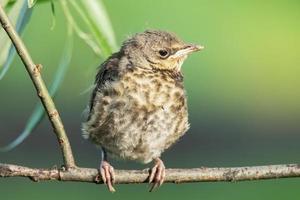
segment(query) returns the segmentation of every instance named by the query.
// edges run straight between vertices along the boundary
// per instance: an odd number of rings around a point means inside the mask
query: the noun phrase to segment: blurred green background
[[[230,0],[224,1],[220,0],[212,1],[207,0],[165,1],[156,0],[146,1],[131,0],[123,1],[111,1],[105,0],[104,3],[111,20],[119,44],[130,35],[151,28],[166,30],[174,32],[187,42],[199,43],[205,46],[205,50],[190,56],[183,66],[186,87],[188,94],[191,129],[177,144],[163,154],[163,159],[167,167],[178,168],[261,165],[288,163],[300,163],[300,78],[300,2],[296,0],[276,1],[268,1],[248,0],[244,1]],[[147,193],[147,184],[133,185],[116,185],[116,194],[110,194],[104,186],[84,183],[71,183],[49,182],[34,183],[26,179],[18,178],[1,179],[0,180],[0,199],[137,199],[238,199],[296,199],[300,194],[300,179],[288,179],[226,183],[165,184],[154,193]],[[101,153],[91,144],[82,138],[80,128],[84,112],[90,93],[83,93],[93,82],[97,67],[103,60],[99,59],[84,42],[76,37],[74,47],[74,55],[68,72],[55,99],[70,140],[78,165],[86,167],[98,167]],[[0,145],[2,146],[13,140],[23,129],[38,99],[26,71],[19,58],[15,57],[13,65],[0,84]],[[50,4],[42,3],[37,5],[23,35],[24,40],[35,62],[43,64],[43,76],[47,84],[52,78],[62,52],[66,34],[66,22],[59,4],[55,2],[56,8],[56,25],[54,30],[50,30],[52,22]],[[24,165],[35,167],[51,167],[62,163],[56,140],[47,119],[46,118],[26,141],[12,151],[0,154],[0,162]],[[113,161],[115,168],[134,169],[142,169],[148,166],[122,161]]]

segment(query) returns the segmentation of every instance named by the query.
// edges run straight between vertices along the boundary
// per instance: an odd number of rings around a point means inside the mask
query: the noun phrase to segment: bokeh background
[[[239,0],[215,1],[204,0],[166,1],[155,0],[147,1],[130,0],[124,1],[111,1],[105,0],[104,3],[111,20],[119,44],[130,35],[151,28],[168,30],[176,33],[186,41],[201,44],[206,47],[204,51],[191,55],[184,64],[185,85],[188,94],[191,129],[177,144],[163,154],[163,158],[167,167],[178,168],[260,165],[291,163],[300,163],[300,78],[300,2],[296,0],[277,1]],[[0,199],[107,199],[243,199],[294,199],[300,196],[300,179],[287,179],[226,183],[165,184],[154,193],[147,193],[147,184],[133,185],[116,185],[116,194],[110,194],[102,184],[47,182],[35,183],[23,178],[0,179]],[[71,66],[55,99],[70,140],[78,166],[97,167],[99,163],[100,153],[92,144],[82,139],[80,128],[83,118],[82,114],[89,98],[89,92],[83,93],[92,84],[98,65],[102,62],[81,39],[76,38]],[[29,116],[38,100],[32,84],[19,58],[15,57],[13,65],[0,84],[0,145],[4,145],[13,140],[23,129]],[[66,22],[59,4],[56,7],[56,27],[50,31],[52,21],[49,3],[42,3],[37,5],[23,35],[24,40],[35,62],[43,64],[43,76],[48,84],[52,78],[61,55],[66,35]],[[47,119],[45,119],[27,140],[15,149],[6,153],[0,153],[0,162],[24,165],[35,167],[51,167],[62,163],[61,157],[55,137]],[[142,169],[148,166],[122,161],[113,161],[115,168],[132,169]]]

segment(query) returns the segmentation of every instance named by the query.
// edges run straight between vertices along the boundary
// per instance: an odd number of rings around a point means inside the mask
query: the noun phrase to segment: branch
[[[16,49],[35,87],[38,95],[46,111],[55,133],[57,138],[63,155],[64,163],[67,168],[75,167],[75,163],[69,141],[64,129],[61,119],[53,101],[48,91],[42,78],[40,73],[41,65],[35,65],[32,59],[20,37],[15,30],[9,20],[0,4],[0,22],[2,26],[7,33]]]
[[[288,164],[286,165],[277,165],[261,166],[245,167],[223,168],[208,168],[204,167],[191,169],[167,169],[166,172],[165,182],[173,183],[194,182],[204,182],[227,181],[227,182],[238,181],[255,180],[285,178],[300,177],[300,164]],[[0,177],[27,177],[34,181],[43,181],[50,180],[67,181],[90,182],[95,183],[95,178],[98,174],[98,170],[87,168],[71,168],[67,170],[59,169],[37,169],[14,165],[0,163]],[[115,184],[144,183],[148,181],[149,169],[143,170],[115,170],[116,177],[115,178]],[[101,179],[100,183],[103,183]]]

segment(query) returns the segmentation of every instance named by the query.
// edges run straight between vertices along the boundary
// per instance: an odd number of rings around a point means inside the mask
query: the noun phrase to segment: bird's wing
[[[101,64],[100,68],[96,76],[95,83],[95,87],[92,94],[89,106],[90,113],[92,110],[94,105],[95,97],[97,93],[97,92],[101,92],[102,89],[106,82],[111,82],[117,80],[119,76],[119,61],[120,59],[118,54],[116,53],[117,54],[112,54],[105,62]]]

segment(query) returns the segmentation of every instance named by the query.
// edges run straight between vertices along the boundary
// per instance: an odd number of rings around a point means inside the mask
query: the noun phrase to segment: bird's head
[[[124,42],[122,47],[123,51],[127,54],[139,64],[144,67],[148,67],[161,70],[173,70],[180,71],[182,63],[187,57],[190,53],[204,49],[199,45],[189,44],[185,43],[176,36],[175,34],[163,31],[151,30],[146,31],[135,35],[131,38]]]

